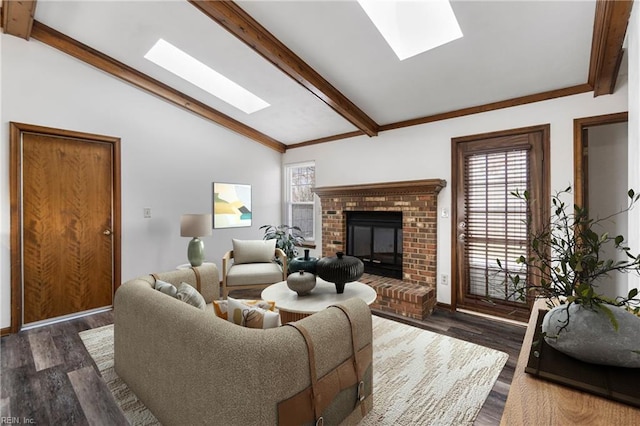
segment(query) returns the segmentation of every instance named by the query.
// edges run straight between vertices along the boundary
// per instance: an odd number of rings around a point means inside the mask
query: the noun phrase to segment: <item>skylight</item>
[[[145,58],[176,75],[248,114],[258,111],[271,105],[270,104],[188,54],[164,40],[160,38],[151,49],[145,54]]]
[[[430,0],[414,1],[371,0],[357,0],[361,6],[400,60],[406,59],[455,40],[463,36],[462,32],[448,0]]]

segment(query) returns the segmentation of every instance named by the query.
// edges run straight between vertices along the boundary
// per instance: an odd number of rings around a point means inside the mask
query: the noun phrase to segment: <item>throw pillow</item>
[[[271,311],[275,311],[275,301],[254,300],[240,299],[233,299],[229,297],[229,298],[249,307],[258,307],[267,310]],[[226,320],[228,319],[228,300],[214,300],[213,303],[215,315],[219,317]]]
[[[232,239],[234,255],[234,264],[255,263],[260,263],[271,262],[274,257],[276,240],[275,239],[267,240],[244,240]]]
[[[158,280],[156,280],[154,288],[159,291],[170,296],[175,298],[177,293],[177,288],[173,285],[170,283],[164,281]]]
[[[280,326],[280,317],[278,313],[263,309],[256,306],[248,306],[235,299],[228,298],[228,321],[249,328],[257,328],[261,329],[274,328]]]
[[[204,311],[206,307],[206,303],[203,297],[195,288],[190,285],[183,282],[178,286],[177,291],[176,298]]]

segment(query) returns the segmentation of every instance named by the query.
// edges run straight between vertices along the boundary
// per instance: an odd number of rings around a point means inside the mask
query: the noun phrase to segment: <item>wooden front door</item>
[[[548,158],[549,126],[534,127],[453,139],[453,187],[452,258],[454,262],[453,297],[454,307],[467,309],[517,320],[528,320],[530,305],[529,300],[519,300],[503,269],[498,266],[497,258],[509,272],[527,276],[527,271],[514,261],[519,257],[528,255],[528,238],[531,228],[540,228],[543,212],[548,210],[548,167],[543,158]],[[531,193],[529,204],[512,195],[515,191]]]
[[[12,252],[12,291],[22,294],[22,315],[12,319],[12,330],[16,322],[28,324],[100,308],[111,306],[115,287],[119,280],[119,198],[118,181],[119,139],[37,127],[12,123],[12,160],[19,160],[15,170],[20,172],[14,177],[18,184],[12,196],[20,207],[16,218],[12,217],[12,232],[16,231],[21,237],[18,246]],[[20,257],[22,267],[13,270],[17,263],[13,257]]]

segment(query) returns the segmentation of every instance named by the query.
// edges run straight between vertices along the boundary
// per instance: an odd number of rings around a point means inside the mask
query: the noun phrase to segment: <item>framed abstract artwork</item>
[[[218,229],[223,228],[248,227],[252,226],[251,185],[245,184],[239,184],[223,183],[213,182],[213,228]]]

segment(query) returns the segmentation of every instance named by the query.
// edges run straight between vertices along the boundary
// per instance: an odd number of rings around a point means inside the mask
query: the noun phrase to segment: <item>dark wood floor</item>
[[[78,336],[78,332],[112,323],[114,317],[110,311],[19,333],[3,337],[0,342],[1,358],[0,382],[1,386],[0,405],[0,418],[14,417],[20,420],[20,424],[55,425],[118,425],[127,423],[98,373],[95,365]],[[379,313],[380,316],[395,319],[435,332],[506,352],[510,356],[476,421],[475,425],[495,425],[499,423],[524,334],[525,328],[472,315],[437,309],[427,321],[414,321]]]

